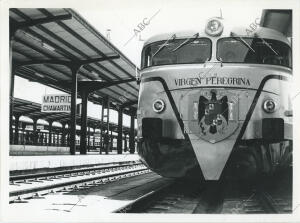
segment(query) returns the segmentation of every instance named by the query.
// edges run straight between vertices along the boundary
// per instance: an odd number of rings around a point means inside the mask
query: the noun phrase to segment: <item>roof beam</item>
[[[82,65],[93,63],[97,62],[101,62],[107,60],[119,59],[120,57],[120,55],[116,55],[112,56],[103,56],[100,58],[93,58],[87,59],[80,61]]]
[[[29,105],[33,105],[33,103],[31,102],[24,102],[23,104],[15,105],[14,104],[14,108],[22,107],[25,106]]]
[[[10,21],[9,25],[10,27],[10,38],[12,38],[19,29],[25,29],[29,27],[40,25],[52,22],[56,22],[59,21],[72,19],[72,14],[64,14],[66,15],[51,16],[44,18],[34,19],[30,19],[30,21],[19,22],[13,21],[11,18]],[[17,14],[18,14],[16,8],[13,8],[9,10],[13,12]]]
[[[32,26],[40,25],[52,22],[54,22],[62,20],[67,20],[72,19],[72,15],[70,14],[65,14],[67,15],[62,15],[54,16],[43,18],[31,20],[32,21],[19,22],[16,24],[16,28],[19,29],[23,29]]]
[[[121,105],[122,108],[131,106],[136,104],[139,102],[136,100],[132,101],[125,102],[125,103]]]
[[[63,117],[63,116],[57,119],[54,119],[58,122],[70,122],[70,117],[69,116]],[[80,121],[81,119],[81,117],[77,115],[76,118],[77,121]],[[49,118],[48,120],[55,120],[50,118]],[[77,123],[78,126],[80,123]]]
[[[42,119],[46,117],[50,117],[56,115],[57,116],[66,115],[66,116],[70,114],[66,113],[45,113],[47,114],[39,115],[33,115],[35,118]]]
[[[60,88],[59,90],[65,91],[64,88],[66,87],[63,82],[56,81],[56,80],[46,73],[43,72],[39,70],[35,69],[31,67],[29,68],[32,70],[28,71],[24,70],[24,68],[16,71],[15,74],[19,76],[23,76],[24,78],[29,79],[28,77],[32,78],[31,79],[31,81],[35,81],[45,85],[51,86],[51,87],[55,86],[56,90],[59,86]],[[43,78],[39,77],[34,74],[36,72],[37,73],[43,74],[41,75],[45,76]],[[34,72],[34,73],[30,73],[30,72]],[[27,75],[22,75],[25,74]]]
[[[105,88],[106,88],[117,85],[124,83],[126,83],[130,82],[135,81],[135,78],[128,78],[130,79],[126,79],[117,81],[106,82],[98,81],[79,81],[78,84],[78,89],[79,91],[83,91],[87,90],[88,92],[88,93]]]
[[[40,111],[39,110],[39,108],[34,108],[36,109],[29,110],[25,112],[16,112],[14,113],[18,114],[22,116],[25,116],[32,113]]]
[[[41,64],[52,64],[63,65],[69,67],[73,67],[74,65],[78,66],[82,66],[83,65],[97,62],[101,62],[107,60],[111,60],[120,58],[120,55],[115,55],[113,56],[97,58],[86,59],[84,60],[72,61],[58,60],[54,59],[40,60],[36,60],[20,62],[17,64],[15,65],[20,66],[25,66]]]

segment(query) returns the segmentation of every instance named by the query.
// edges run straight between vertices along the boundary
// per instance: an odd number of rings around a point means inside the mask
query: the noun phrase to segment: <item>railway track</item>
[[[286,171],[279,172],[271,177],[262,177],[259,179],[251,186],[248,185],[248,190],[246,184],[241,184],[230,182],[227,186],[229,189],[224,197],[222,213],[252,214],[273,213],[292,213],[292,170],[290,169],[284,170]]]
[[[245,185],[231,180],[220,182],[211,182],[201,183],[170,180],[149,190],[149,187],[142,184],[133,185],[124,190],[119,190],[118,194],[123,194],[120,198],[116,195],[108,195],[110,199],[132,200],[112,211],[116,213],[195,213],[249,214],[284,213],[292,213],[292,200],[291,193],[285,193],[285,191],[290,191],[289,180],[276,177],[277,181],[267,179],[268,185],[261,182],[253,184],[254,186],[245,187]],[[69,194],[80,190],[84,191],[96,190],[98,186],[123,179],[151,172],[143,164],[139,163],[124,163],[120,165],[116,165],[93,167],[87,167],[79,169],[72,169],[61,171],[13,176],[10,179],[10,203],[20,203],[27,202],[31,199],[41,199],[50,194]],[[115,184],[116,188],[122,185],[121,181]],[[136,188],[145,188],[137,192]],[[134,200],[129,198],[131,197],[135,197]],[[278,188],[281,189],[279,194]]]
[[[263,190],[256,190],[248,191],[247,193],[239,191],[233,191],[222,184],[215,184],[209,183],[205,185],[195,184],[193,185],[180,182],[176,182],[146,194],[127,205],[116,210],[115,213],[177,213],[198,214],[202,213],[223,214],[257,214],[280,213],[292,213],[292,207],[291,198],[285,197],[277,197]]]
[[[44,195],[62,192],[67,192],[85,189],[93,187],[126,178],[151,172],[143,164],[139,162],[125,164],[83,168],[43,173],[29,174],[13,176],[10,177],[9,194],[9,203],[19,203],[28,202],[28,199],[36,199],[43,198]]]
[[[221,213],[244,214],[261,214],[292,213],[292,205],[288,198],[273,199],[275,198],[265,191],[256,191],[258,192],[253,192],[250,196],[246,197],[232,198],[225,198],[224,200],[223,207]]]
[[[194,209],[197,207],[199,196],[203,188],[196,184],[185,186],[183,182],[174,181],[174,182],[157,189],[146,194],[126,205],[116,210],[115,213],[193,213]]]

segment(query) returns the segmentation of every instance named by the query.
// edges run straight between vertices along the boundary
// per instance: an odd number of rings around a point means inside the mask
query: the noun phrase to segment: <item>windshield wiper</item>
[[[255,52],[255,50],[241,37],[232,32],[231,33],[231,37],[235,39],[237,39],[250,49],[254,54]]]
[[[268,47],[270,49],[278,56],[278,53],[271,47],[269,43],[268,43],[261,37],[256,33],[255,36],[256,37],[262,40],[262,43]]]
[[[171,51],[174,52],[178,50],[178,49],[189,43],[193,41],[199,37],[199,33],[197,33],[193,35],[194,36],[187,39],[174,49]]]
[[[174,33],[169,39],[165,41],[166,42],[162,45],[161,46],[152,56],[152,58],[158,53],[168,44],[170,40],[174,40],[176,37],[176,36]]]

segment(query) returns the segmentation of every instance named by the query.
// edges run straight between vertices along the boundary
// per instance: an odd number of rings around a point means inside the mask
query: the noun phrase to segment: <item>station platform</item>
[[[77,222],[81,221],[88,222],[107,222],[112,220],[112,217],[119,218],[124,222],[124,215],[117,214],[113,215],[112,213],[117,210],[132,203],[146,194],[154,191],[171,183],[172,179],[164,178],[152,172],[143,175],[132,177],[84,190],[66,192],[62,193],[57,193],[48,195],[41,199],[32,199],[28,200],[28,203],[16,203],[10,204],[10,212],[8,213],[10,221],[22,221],[39,222],[45,221],[50,222],[54,222],[58,220],[65,222]],[[34,216],[32,213],[34,210]]]
[[[90,153],[86,155],[80,155],[79,153],[75,155],[59,155],[37,156],[9,156],[9,171],[32,170],[36,169],[57,168],[75,166],[80,166],[98,164],[106,164],[115,162],[138,161],[140,157],[136,154],[131,154],[127,153],[123,154],[108,154]]]

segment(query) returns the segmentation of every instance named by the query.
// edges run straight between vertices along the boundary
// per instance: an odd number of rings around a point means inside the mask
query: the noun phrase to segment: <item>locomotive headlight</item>
[[[208,35],[213,36],[218,36],[222,34],[223,30],[223,27],[224,29],[222,22],[215,18],[211,18],[213,19],[208,20],[207,25],[206,23],[205,31]]]
[[[163,111],[165,107],[165,102],[164,104],[163,100],[159,99],[156,99],[153,103],[153,110],[158,113],[162,112]]]
[[[276,108],[276,104],[275,104],[274,100],[270,99],[268,99],[264,101],[263,106],[264,111],[268,113],[272,113],[274,112]]]

